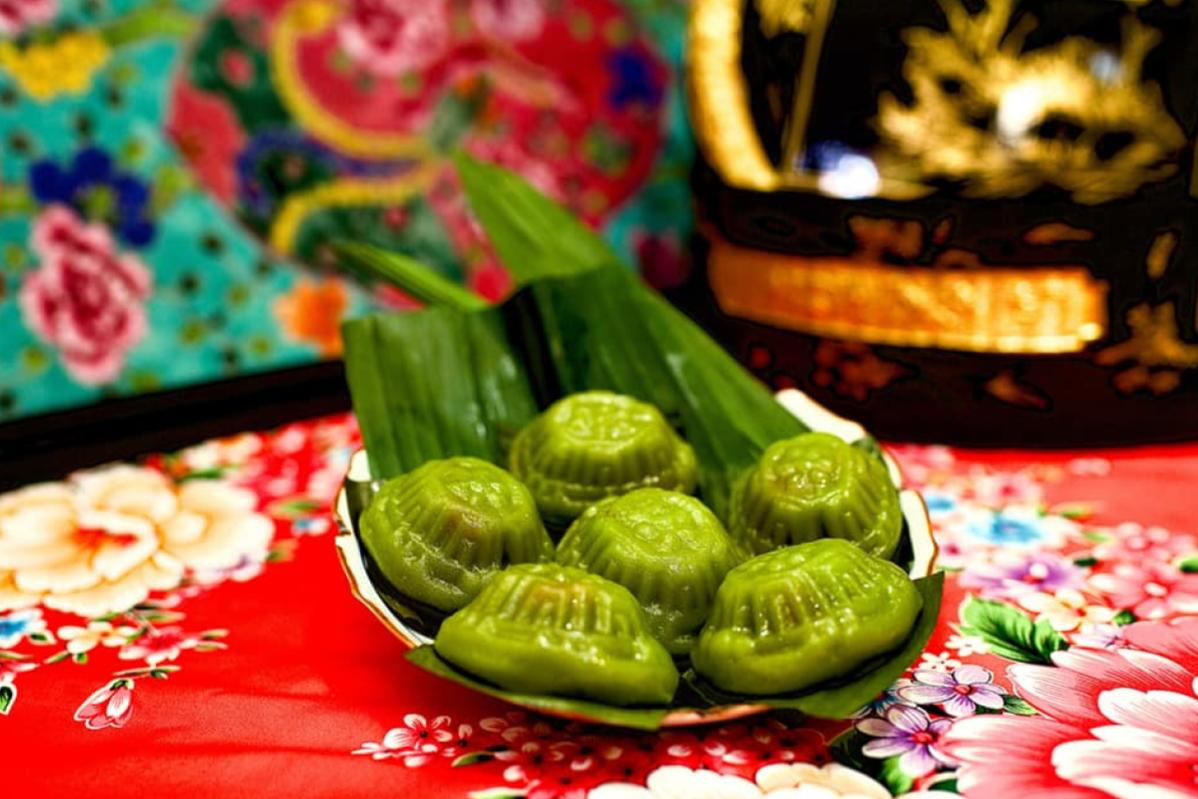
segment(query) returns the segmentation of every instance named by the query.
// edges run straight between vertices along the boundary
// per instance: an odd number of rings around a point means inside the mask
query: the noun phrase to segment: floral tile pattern
[[[677,79],[686,6],[675,0],[104,0],[3,0],[0,4],[0,395],[0,420],[121,396],[335,357],[340,354],[339,319],[372,306],[412,307],[409,298],[346,278],[327,242],[343,237],[405,251],[488,298],[501,297],[510,284],[462,200],[446,153],[458,147],[518,171],[604,231],[617,249],[659,286],[679,281],[687,268],[683,245],[691,222],[687,173],[692,151]]]
[[[0,745],[6,756],[21,758],[52,741],[63,752],[86,746],[117,762],[146,763],[166,754],[159,737],[172,728],[207,752],[242,746],[261,767],[279,771],[278,796],[335,778],[337,795],[376,795],[380,780],[433,797],[572,799],[884,797],[1178,797],[1198,795],[1194,777],[1198,756],[1198,538],[1177,528],[1189,520],[1187,486],[1198,474],[1198,447],[1078,457],[1044,454],[1001,457],[930,447],[894,447],[905,472],[925,490],[949,578],[939,627],[911,671],[848,722],[820,722],[781,712],[719,725],[640,733],[539,717],[442,681],[403,662],[397,644],[349,594],[331,547],[329,507],[359,436],[351,417],[343,415],[199,444],[186,450],[86,472],[0,496],[0,728],[20,731]],[[193,764],[175,761],[175,772],[156,784],[236,788]],[[64,790],[88,768],[86,758],[68,758],[40,776]],[[320,754],[321,767],[306,768],[296,746]]]

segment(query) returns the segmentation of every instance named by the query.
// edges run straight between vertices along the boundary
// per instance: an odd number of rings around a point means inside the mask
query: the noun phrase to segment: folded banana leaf
[[[354,403],[374,474],[383,478],[401,474],[432,458],[472,454],[504,465],[511,436],[548,404],[571,392],[602,388],[634,396],[658,406],[696,450],[700,465],[700,494],[718,515],[723,513],[732,482],[771,442],[804,432],[806,427],[774,400],[770,392],[681,314],[644,288],[625,270],[595,269],[568,277],[535,279],[500,306],[476,311],[436,308],[405,314],[374,314],[347,323],[344,332],[347,372]]]

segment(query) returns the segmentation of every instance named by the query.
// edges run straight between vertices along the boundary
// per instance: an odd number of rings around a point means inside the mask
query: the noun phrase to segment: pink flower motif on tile
[[[78,382],[91,385],[112,382],[122,370],[127,352],[146,334],[147,322],[144,304],[150,293],[151,279],[149,271],[135,256],[118,253],[108,230],[101,225],[85,223],[68,207],[54,204],[43,211],[35,223],[30,244],[41,259],[40,267],[28,274],[20,290],[19,301],[26,322],[34,333],[57,348],[65,368]]]
[[[444,0],[351,0],[337,27],[338,42],[350,58],[363,68],[380,76],[391,77],[426,67],[440,58],[448,48],[450,31],[447,5]]]
[[[544,27],[546,16],[544,0],[472,0],[470,7],[471,18],[478,31],[487,36],[503,41],[520,41],[536,37]]]
[[[0,36],[14,36],[32,27],[50,22],[54,17],[58,9],[57,0],[0,0]]]

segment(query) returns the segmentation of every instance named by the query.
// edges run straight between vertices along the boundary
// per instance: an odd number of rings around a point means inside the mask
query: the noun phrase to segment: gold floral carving
[[[828,388],[843,396],[863,401],[875,390],[883,388],[899,378],[910,374],[909,370],[899,364],[882,358],[876,354],[870,346],[859,342],[825,341],[819,343],[813,357],[815,364],[811,380],[817,385]]]
[[[1042,410],[1047,409],[1051,404],[1049,398],[1038,388],[1017,378],[1011,369],[1004,369],[985,382],[984,387],[987,392],[996,398],[1008,404]]]
[[[805,32],[811,22],[816,0],[756,0],[755,6],[759,17],[761,30],[768,38],[784,32]]]
[[[1086,38],[1071,35],[1056,43],[1024,52],[1023,43],[1038,23],[1028,14],[1016,14],[1013,0],[990,0],[984,9],[973,15],[957,0],[943,0],[947,32],[914,26],[903,33],[909,50],[902,72],[913,91],[914,101],[908,106],[889,93],[880,96],[877,126],[882,139],[878,162],[884,176],[902,180],[950,179],[961,182],[964,195],[982,197],[1019,196],[1048,183],[1065,189],[1080,203],[1097,203],[1129,195],[1142,185],[1174,174],[1173,157],[1186,141],[1182,130],[1165,108],[1158,85],[1142,79],[1141,66],[1160,35],[1129,13],[1124,21],[1120,52]]]
[[[688,29],[687,75],[692,121],[698,143],[724,180],[733,185],[760,190],[769,190],[778,187],[779,179],[762,146],[749,111],[748,89],[740,65],[743,7],[743,0],[697,0],[691,10]]]
[[[1155,280],[1162,277],[1168,266],[1179,239],[1177,232],[1167,231],[1157,235],[1150,246],[1146,259],[1146,271],[1149,277]]]
[[[1176,389],[1180,382],[1179,370],[1198,368],[1198,345],[1188,343],[1180,338],[1175,306],[1171,301],[1154,306],[1143,303],[1132,308],[1127,315],[1127,323],[1131,333],[1128,339],[1096,352],[1095,363],[1106,366],[1130,364],[1115,376],[1114,383],[1119,390],[1127,394],[1144,388],[1159,396]]]
[[[1057,221],[1037,225],[1024,232],[1023,239],[1029,244],[1039,246],[1048,246],[1064,242],[1082,242],[1094,240],[1095,235],[1094,230],[1076,227],[1062,222]]]
[[[789,256],[737,247],[713,234],[708,267],[709,281],[721,309],[730,315],[794,330],[847,340],[892,345],[1009,353],[1053,353],[1078,351],[1104,334],[1106,327],[1106,286],[1082,266],[953,268],[893,265],[857,257],[821,257]]]

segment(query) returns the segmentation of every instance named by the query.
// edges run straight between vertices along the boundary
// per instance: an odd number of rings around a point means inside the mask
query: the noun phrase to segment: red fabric
[[[118,659],[116,647],[95,647],[85,665],[64,661],[17,674],[18,698],[7,717],[0,717],[0,749],[6,797],[212,796],[216,797],[375,796],[463,797],[473,789],[534,784],[533,796],[582,796],[552,785],[555,750],[580,763],[580,732],[542,731],[547,753],[539,789],[526,760],[497,760],[456,767],[444,753],[459,742],[439,740],[435,756],[415,765],[350,753],[367,741],[381,742],[388,729],[421,726],[407,715],[420,713],[427,730],[457,735],[466,723],[470,742],[457,752],[476,751],[485,741],[527,744],[536,738],[532,720],[500,722],[512,708],[423,673],[404,661],[400,644],[349,594],[324,510],[305,510],[298,498],[328,503],[332,472],[357,442],[351,419],[341,417],[294,426],[258,440],[258,449],[221,478],[253,489],[276,524],[275,551],[291,558],[266,563],[261,573],[241,583],[231,578],[182,599],[174,609],[186,616],[175,623],[188,633],[227,628],[226,649],[208,652],[186,650],[167,664],[183,667],[165,680],[136,678],[131,715],[123,726],[91,731],[72,717],[78,706],[120,670],[143,664]],[[955,474],[1030,474],[1049,507],[1090,501],[1095,525],[1133,521],[1185,531],[1193,528],[1198,467],[1198,444],[1097,452],[954,452]],[[672,762],[752,776],[752,769],[789,747],[787,758],[821,760],[827,757],[817,737],[785,732],[786,720],[768,744],[741,724],[721,739],[719,731],[640,736],[598,730],[595,747],[619,743],[620,755],[604,767],[603,780],[619,780],[616,764],[627,764],[633,782],[659,762]],[[927,651],[941,652],[963,590],[950,578],[942,626]],[[900,459],[922,477],[931,449],[899,447]],[[62,647],[24,642],[10,649],[43,659]],[[152,458],[150,465],[177,473],[187,470],[186,459]],[[81,622],[67,615],[44,611],[50,630]],[[513,763],[523,764],[524,780],[509,780]],[[503,734],[520,723],[527,732]],[[574,748],[552,750],[552,741]]]

